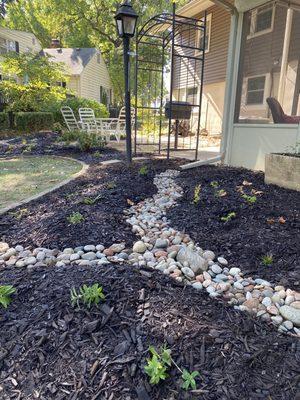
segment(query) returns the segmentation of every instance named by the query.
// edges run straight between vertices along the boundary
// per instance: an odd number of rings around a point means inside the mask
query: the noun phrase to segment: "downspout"
[[[197,161],[183,165],[180,169],[188,169],[196,167],[207,164],[215,163],[220,161],[224,161],[227,149],[230,116],[232,92],[234,73],[236,46],[236,41],[238,26],[239,14],[236,8],[231,4],[224,0],[212,0],[217,4],[224,8],[231,13],[231,24],[229,41],[228,48],[226,83],[223,114],[222,131],[221,145],[220,150],[220,155],[207,159],[208,160]]]

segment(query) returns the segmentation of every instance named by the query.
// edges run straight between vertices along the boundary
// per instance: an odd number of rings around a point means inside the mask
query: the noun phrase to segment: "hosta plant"
[[[88,308],[91,308],[92,305],[98,305],[101,301],[105,300],[105,296],[103,292],[103,288],[97,283],[94,284],[90,286],[89,286],[85,284],[81,287],[80,287],[78,293],[75,288],[72,288],[70,292],[72,306],[73,306],[77,305],[79,308],[81,303],[82,304]]]

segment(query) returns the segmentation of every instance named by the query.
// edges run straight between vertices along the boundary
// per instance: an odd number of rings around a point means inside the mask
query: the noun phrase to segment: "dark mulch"
[[[165,160],[137,161],[130,167],[123,163],[103,167],[99,164],[92,164],[86,174],[55,191],[38,199],[0,216],[0,237],[11,245],[21,244],[27,246],[58,248],[78,246],[86,244],[97,244],[101,243],[108,246],[115,242],[125,241],[129,246],[136,238],[129,225],[125,221],[123,210],[130,206],[131,202],[138,202],[156,193],[156,188],[153,184],[153,179],[156,173],[165,170],[168,166],[175,167],[179,165],[180,161],[175,161],[169,164]],[[83,222],[76,224],[71,224],[67,219],[73,212],[80,212],[84,218]],[[147,165],[148,169],[147,175],[140,175],[139,171],[142,165]],[[95,204],[90,205],[84,204],[84,200],[97,198]],[[19,211],[25,208],[22,217]]]
[[[53,132],[46,132],[43,133],[21,136],[10,139],[6,139],[5,142],[0,143],[0,157],[3,156],[8,157],[20,155],[52,155],[73,157],[89,164],[98,163],[99,161],[103,161],[111,159],[123,159],[125,155],[121,152],[107,147],[103,148],[95,148],[88,152],[83,152],[74,144],[67,144],[64,142],[59,141],[60,134]]]
[[[229,261],[231,266],[238,266],[248,275],[267,279],[275,283],[281,283],[291,288],[300,289],[300,242],[299,238],[300,226],[300,193],[292,190],[288,190],[272,185],[264,185],[264,174],[239,168],[203,166],[182,172],[177,180],[184,189],[184,195],[177,206],[168,213],[172,226],[185,231],[203,247],[213,250],[216,254],[225,256]],[[253,184],[243,186],[243,190],[247,195],[252,196],[251,190],[263,192],[256,194],[257,200],[254,204],[248,204],[242,197],[237,187],[242,185],[245,180]],[[270,266],[263,266],[260,258],[268,253],[273,254],[274,263]],[[196,184],[201,184],[200,202],[196,205],[192,204]],[[219,219],[231,212],[236,212],[236,217],[227,223],[223,222]],[[224,197],[215,197],[215,191],[223,188],[228,194]],[[220,184],[217,190],[209,185],[212,181],[216,181]]]
[[[4,400],[20,399],[27,400],[37,398],[44,400],[80,399],[123,400],[177,400],[192,399],[213,400],[300,399],[300,343],[297,339],[279,334],[274,328],[234,310],[221,301],[213,301],[205,294],[177,285],[168,278],[156,272],[144,271],[140,272],[128,266],[82,267],[73,265],[61,268],[38,269],[30,274],[24,269],[6,269],[0,273],[1,284],[14,284],[18,291],[7,311],[0,308],[0,397]],[[171,350],[173,358],[181,368],[199,371],[198,392],[185,394],[180,388],[180,374],[172,367],[169,379],[156,387],[150,386],[143,369],[149,345],[162,346],[165,342]],[[105,306],[89,310],[74,310],[70,304],[70,288],[98,282],[103,286],[106,297]]]

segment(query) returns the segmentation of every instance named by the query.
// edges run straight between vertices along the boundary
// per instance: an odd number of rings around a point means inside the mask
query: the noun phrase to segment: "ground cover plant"
[[[42,267],[30,272],[21,268],[7,268],[0,271],[0,281],[5,285],[13,285],[18,292],[7,309],[0,309],[0,334],[1,400],[12,400],[21,395],[24,400],[32,400],[32,393],[39,393],[41,398],[50,399],[100,399],[133,400],[142,399],[195,400],[238,399],[245,400],[278,399],[287,400],[296,399],[299,388],[300,349],[295,339],[281,334],[263,322],[235,310],[221,300],[213,301],[203,292],[199,292],[175,282],[156,271],[144,268],[138,270],[129,265],[81,266],[74,264],[63,267]],[[172,358],[181,371],[172,364],[167,371],[169,377],[157,384],[149,384],[149,377],[144,368],[149,357],[149,347],[153,346],[161,354],[160,348],[165,344]],[[73,307],[70,300],[70,289],[91,286],[100,281],[106,300],[88,309],[82,305],[79,310]],[[193,378],[197,388],[193,389]]]
[[[0,209],[9,206],[14,203],[24,200],[29,197],[33,196],[50,188],[71,177],[82,169],[82,165],[75,160],[70,160],[49,156],[43,157],[17,157],[9,159],[0,159]]]
[[[236,168],[208,166],[203,166],[195,169],[183,171],[177,179],[179,185],[184,189],[184,194],[176,207],[168,211],[167,217],[171,219],[171,226],[189,233],[194,240],[198,241],[201,247],[211,249],[217,254],[222,255],[229,261],[230,265],[241,268],[244,274],[266,279],[274,283],[300,290],[300,244],[299,240],[300,220],[300,193],[275,186],[264,184],[264,177],[262,173]],[[201,204],[193,205],[194,189],[197,184],[201,184]],[[214,194],[221,188],[226,191],[227,195],[223,197],[219,197]],[[272,254],[272,262],[263,263],[261,257]]]

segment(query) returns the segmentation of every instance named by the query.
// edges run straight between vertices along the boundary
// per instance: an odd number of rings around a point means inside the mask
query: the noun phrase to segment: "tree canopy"
[[[116,6],[115,0],[20,0],[16,1],[10,1],[6,6],[6,15],[2,23],[7,27],[33,32],[41,43],[43,47],[49,47],[52,38],[60,38],[63,47],[96,47],[100,49],[108,65],[115,94],[117,100],[121,101],[123,90],[122,59],[121,42],[116,33],[114,17]],[[138,25],[140,26],[149,18],[155,14],[170,10],[172,5],[171,1],[161,0],[135,0],[132,3],[139,15]],[[179,6],[186,1],[180,0],[178,2]]]

